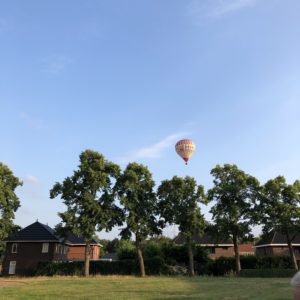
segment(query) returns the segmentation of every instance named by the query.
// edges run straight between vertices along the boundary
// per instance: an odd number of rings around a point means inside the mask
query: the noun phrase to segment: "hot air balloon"
[[[185,139],[178,141],[175,146],[176,151],[179,156],[183,158],[183,160],[187,163],[189,159],[193,154],[196,148],[196,147],[192,140],[188,139]]]

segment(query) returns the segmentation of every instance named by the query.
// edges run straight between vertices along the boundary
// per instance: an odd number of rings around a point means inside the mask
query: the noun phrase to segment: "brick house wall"
[[[256,250],[256,255],[261,257],[262,256],[268,256],[277,255],[290,256],[289,249],[287,246],[266,246],[264,247],[257,247]],[[298,246],[294,246],[294,250],[296,258],[299,262],[300,258],[300,247]]]
[[[83,245],[70,245],[67,257],[68,260],[84,260],[85,256],[85,246]],[[100,246],[96,245],[91,245],[91,254],[90,259],[98,259],[100,254]]]
[[[61,248],[65,251],[57,252],[56,253],[57,245],[64,246],[56,242],[44,242],[49,243],[48,252],[46,253],[42,253],[43,242],[8,242],[6,246],[6,251],[5,258],[3,266],[3,275],[9,275],[9,269],[11,261],[16,261],[15,275],[32,275],[35,273],[38,262],[47,261],[62,261],[66,260],[67,254],[66,248]],[[13,244],[17,244],[17,253],[12,253]]]
[[[214,259],[218,258],[222,256],[223,257],[232,257],[234,254],[233,246],[215,246],[213,247],[206,247],[204,248],[208,250],[208,257],[212,259]]]

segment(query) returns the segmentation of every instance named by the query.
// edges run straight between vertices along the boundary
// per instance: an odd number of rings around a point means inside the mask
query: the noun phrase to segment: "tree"
[[[258,213],[258,218],[263,226],[263,232],[266,233],[275,230],[280,232],[285,235],[289,249],[292,264],[294,269],[298,270],[297,262],[292,244],[293,240],[300,229],[300,181],[296,181],[291,185],[287,184],[285,179],[283,176],[279,176],[274,179],[270,180],[265,184],[263,186],[258,205],[256,206],[256,210]]]
[[[212,218],[217,228],[219,235],[226,239],[230,238],[233,241],[234,247],[236,270],[237,275],[239,275],[241,270],[238,244],[240,240],[248,239],[251,238],[251,225],[253,222],[253,209],[259,190],[259,183],[257,179],[247,174],[241,170],[235,165],[226,164],[223,166],[217,165],[211,172],[214,178],[213,182],[214,186],[208,192],[208,200],[215,202],[210,211],[212,214]]]
[[[198,204],[202,203],[206,205],[206,198],[203,186],[197,184],[194,178],[188,177],[182,178],[175,176],[170,180],[163,180],[158,189],[157,193],[159,200],[159,208],[161,217],[164,219],[165,223],[172,224],[178,224],[180,232],[185,238],[188,250],[189,260],[189,275],[194,276],[194,266],[193,243],[192,238],[194,234],[202,234],[205,226],[205,221]]]
[[[143,241],[149,236],[161,233],[160,225],[156,218],[157,211],[157,201],[155,193],[153,189],[155,184],[152,179],[152,175],[145,166],[135,163],[129,163],[128,165],[117,181],[116,187],[121,203],[124,207],[124,211],[126,224],[126,227],[122,229],[121,234],[122,238],[129,239],[133,233],[135,236],[135,243],[140,269],[140,276],[145,277],[145,271],[143,255],[141,246]]]
[[[0,162],[0,258],[4,251],[6,245],[2,241],[11,234],[19,227],[14,225],[13,221],[15,216],[15,213],[20,206],[20,203],[15,191],[17,187],[23,185],[19,178],[15,177],[13,173],[7,166]]]
[[[111,230],[112,226],[122,224],[122,210],[114,204],[114,195],[113,191],[115,182],[120,173],[119,166],[106,160],[103,155],[95,151],[87,150],[80,154],[80,164],[71,177],[66,177],[62,183],[56,183],[50,191],[50,197],[53,198],[60,196],[67,207],[67,210],[59,215],[62,221],[59,227],[63,228],[65,232],[71,232],[84,237],[86,245],[85,254],[85,267],[84,272],[85,276],[89,276],[90,243],[96,231],[107,230]]]

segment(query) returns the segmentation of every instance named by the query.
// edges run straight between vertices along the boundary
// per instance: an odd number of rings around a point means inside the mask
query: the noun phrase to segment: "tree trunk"
[[[141,246],[141,242],[137,237],[136,240],[136,249],[138,257],[140,269],[140,277],[145,277],[145,271],[144,262]]]
[[[235,257],[236,273],[238,277],[240,274],[241,267],[240,262],[240,258],[238,246],[238,240],[236,236],[234,236],[233,239],[234,249]]]
[[[85,254],[85,263],[84,272],[84,276],[87,277],[89,276],[90,258],[90,241],[86,241]]]
[[[286,234],[288,245],[288,246],[290,254],[291,261],[294,269],[297,270],[298,270],[298,266],[294,251],[291,240],[288,233]]]
[[[189,265],[189,276],[191,276],[191,277],[195,275],[194,270],[194,257],[193,252],[191,239],[188,239],[188,243],[187,245],[188,249]]]

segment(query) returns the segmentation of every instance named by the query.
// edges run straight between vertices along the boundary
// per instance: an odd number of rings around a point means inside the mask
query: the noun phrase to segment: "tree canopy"
[[[16,227],[13,222],[15,215],[15,213],[20,206],[20,202],[15,192],[16,188],[22,185],[22,183],[19,178],[15,177],[13,173],[7,166],[0,162],[0,252],[0,256],[4,249],[4,245],[1,241],[2,241],[12,233],[13,233]]]
[[[158,222],[156,217],[158,210],[156,196],[154,190],[155,183],[152,178],[152,175],[146,166],[135,163],[129,163],[124,171],[119,177],[116,185],[116,189],[120,199],[120,201],[124,208],[126,227],[121,230],[121,234],[122,238],[130,238],[133,233],[135,236],[136,247],[140,265],[140,275],[145,276],[144,264],[141,246],[142,241],[146,239],[149,236],[161,233],[160,223]]]
[[[201,203],[206,204],[206,198],[203,186],[197,184],[195,179],[189,176],[182,178],[175,176],[170,180],[163,180],[158,189],[157,193],[159,200],[159,207],[160,215],[166,224],[178,224],[180,232],[186,239],[189,253],[189,272],[192,277],[194,274],[194,268],[192,246],[192,238],[194,234],[202,234],[206,223],[198,205]]]
[[[63,203],[67,206],[67,211],[58,214],[62,220],[61,225],[65,230],[84,237],[86,241],[86,254],[85,275],[89,275],[89,266],[90,242],[94,235],[96,230],[111,230],[114,225],[122,223],[122,211],[114,204],[114,185],[120,173],[119,166],[106,160],[103,155],[95,151],[87,150],[80,154],[80,163],[77,170],[69,177],[65,178],[62,183],[56,183],[50,191],[50,197],[53,198],[59,196],[63,199]]]
[[[292,245],[293,240],[300,229],[300,181],[298,180],[291,184],[287,184],[285,179],[282,175],[270,180],[263,185],[258,204],[256,207],[257,219],[259,223],[263,225],[264,234],[273,230],[278,231],[286,236],[286,237],[290,252],[291,260],[295,269],[298,269],[297,263]]]
[[[238,275],[241,269],[238,248],[238,241],[251,238],[251,224],[253,224],[253,208],[259,192],[259,181],[254,177],[247,174],[235,165],[227,164],[223,166],[218,165],[210,172],[213,177],[213,187],[208,192],[208,200],[214,202],[210,212],[212,213],[212,219],[216,226],[220,235],[224,238],[229,238],[233,240],[236,262],[236,271]]]

